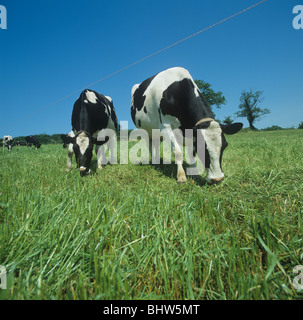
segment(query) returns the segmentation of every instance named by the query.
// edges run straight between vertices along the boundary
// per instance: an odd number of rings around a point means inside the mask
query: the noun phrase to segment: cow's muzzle
[[[88,175],[90,173],[90,169],[88,169],[85,167],[81,166],[79,169],[80,171],[80,175],[83,176]]]
[[[211,185],[218,184],[224,180],[224,177],[220,178],[217,178],[211,179],[208,181]]]

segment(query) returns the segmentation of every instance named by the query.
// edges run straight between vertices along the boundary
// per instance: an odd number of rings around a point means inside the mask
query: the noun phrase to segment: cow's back
[[[97,132],[105,128],[109,128],[113,130],[117,130],[118,126],[117,121],[117,117],[113,105],[111,98],[103,95],[91,90],[85,89],[81,94],[79,98],[75,102],[72,114],[72,124],[73,130],[78,131],[86,131],[92,135]]]
[[[204,106],[208,117],[211,112],[209,108],[192,78],[189,72],[185,68],[175,67],[166,70],[144,81],[139,85],[135,85],[132,90],[132,100],[131,113],[133,121],[138,128],[142,128],[151,133],[151,130],[157,128],[161,129],[169,124],[172,128],[192,128],[195,124],[195,117],[204,117],[202,116]],[[194,117],[189,113],[195,113]]]

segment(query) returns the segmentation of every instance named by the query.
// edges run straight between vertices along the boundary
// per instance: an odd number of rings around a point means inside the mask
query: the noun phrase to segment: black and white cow
[[[18,141],[13,145],[18,146],[27,146],[27,143],[23,141]]]
[[[39,149],[41,146],[41,142],[40,144],[36,137],[31,135],[32,136],[29,136],[25,137],[25,141],[26,141],[28,147],[34,146],[36,148],[34,149]]]
[[[118,128],[118,122],[113,103],[111,98],[98,93],[92,90],[86,89],[80,94],[79,98],[75,102],[72,114],[72,131],[67,135],[60,135],[65,144],[69,144],[68,155],[67,170],[70,170],[72,162],[72,155],[74,152],[81,176],[90,173],[90,162],[91,164],[93,145],[95,144],[97,157],[98,169],[102,169],[101,160],[101,153],[97,151],[101,145],[105,144],[109,140],[101,141],[97,140],[98,133],[103,129],[111,129],[117,132]]]
[[[236,123],[228,125],[222,125],[214,120],[214,116],[207,102],[194,82],[190,74],[186,69],[180,67],[174,67],[166,70],[132,87],[132,92],[131,116],[134,123],[138,128],[144,129],[148,132],[151,146],[152,129],[161,129],[161,134],[166,140],[171,142],[177,166],[177,179],[178,183],[186,182],[186,175],[182,166],[183,156],[182,150],[180,146],[173,130],[180,129],[181,135],[185,135],[185,129],[193,129],[193,142],[192,155],[198,153],[197,146],[197,136],[202,134],[205,143],[203,143],[205,159],[205,167],[207,171],[207,181],[212,184],[220,182],[224,177],[222,170],[221,163],[223,151],[228,146],[224,134],[233,134],[239,131],[243,125],[242,123]],[[152,153],[152,147],[149,152]]]
[[[7,135],[3,137],[3,150],[5,147],[6,146],[10,152],[12,149],[13,144],[13,140],[12,136],[8,135]]]

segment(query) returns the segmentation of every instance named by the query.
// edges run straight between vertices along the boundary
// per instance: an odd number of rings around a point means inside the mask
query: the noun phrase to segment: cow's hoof
[[[185,178],[181,178],[177,180],[178,185],[179,184],[183,184],[187,182],[187,179]]]

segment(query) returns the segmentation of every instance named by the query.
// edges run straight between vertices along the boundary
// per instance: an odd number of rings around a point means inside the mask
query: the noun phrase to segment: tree
[[[226,116],[224,120],[223,121],[224,124],[232,124],[233,122],[233,120],[231,116]]]
[[[255,91],[251,89],[248,91],[242,91],[240,99],[239,111],[235,113],[237,117],[242,117],[247,118],[251,130],[257,130],[254,124],[255,121],[260,119],[262,116],[270,113],[270,110],[266,108],[261,109],[256,105],[263,101],[263,91]]]
[[[303,122],[302,120],[298,127],[298,129],[303,129]]]
[[[222,104],[226,104],[227,101],[226,100],[221,91],[216,92],[211,88],[211,84],[208,83],[202,80],[196,80],[194,81],[200,90],[202,94],[206,100],[209,104],[211,108],[211,110],[214,105],[218,108],[220,108]]]

